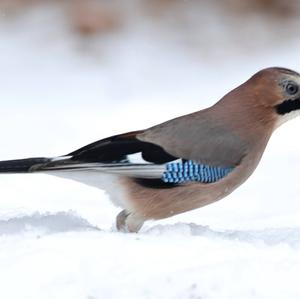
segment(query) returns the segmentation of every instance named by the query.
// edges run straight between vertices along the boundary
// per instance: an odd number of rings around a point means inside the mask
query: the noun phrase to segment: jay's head
[[[237,105],[241,107],[241,99],[243,102],[243,108],[254,117],[256,114],[258,120],[262,120],[266,123],[273,123],[277,127],[288,120],[295,117],[300,114],[300,74],[294,71],[284,68],[274,67],[261,70],[239,87],[232,92],[229,98],[233,99],[234,105]],[[236,102],[237,99],[239,103]]]

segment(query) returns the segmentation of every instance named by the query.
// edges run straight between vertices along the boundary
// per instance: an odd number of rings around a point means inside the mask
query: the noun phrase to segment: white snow
[[[161,221],[146,223],[140,234],[121,234],[114,229],[114,219],[119,210],[110,203],[104,192],[73,182],[44,175],[1,175],[0,180],[0,298],[44,299],[157,298],[199,299],[300,298],[300,214],[299,185],[300,151],[299,133],[300,123],[299,118],[286,124],[275,133],[255,174],[230,196],[215,204]],[[296,20],[284,25],[280,24],[268,25],[258,16],[246,21],[221,17],[218,11],[208,14],[209,7],[204,7],[199,19],[195,10],[191,10],[191,19],[199,25],[200,31],[198,40],[187,34],[190,23],[174,33],[171,16],[156,24],[152,19],[137,17],[140,25],[130,24],[123,30],[99,42],[92,40],[86,42],[72,36],[59,10],[51,6],[39,8],[9,22],[3,15],[0,25],[0,156],[1,160],[37,156],[57,156],[109,135],[145,128],[173,117],[200,109],[212,104],[228,91],[242,82],[263,67],[279,65],[300,71],[300,46]],[[207,26],[206,31],[201,31],[202,26]]]

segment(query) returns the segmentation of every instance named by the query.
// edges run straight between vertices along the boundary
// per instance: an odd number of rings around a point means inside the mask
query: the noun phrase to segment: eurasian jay
[[[286,68],[268,68],[258,72],[247,81],[226,95],[214,105],[206,109],[176,118],[147,129],[114,136],[95,142],[66,155],[54,158],[33,158],[0,162],[0,173],[25,173],[40,172],[73,180],[106,190],[115,204],[123,209],[116,218],[116,226],[120,231],[138,232],[147,219],[161,219],[208,205],[226,196],[248,179],[258,165],[270,137],[275,129],[283,123],[299,114],[300,108],[300,74]]]

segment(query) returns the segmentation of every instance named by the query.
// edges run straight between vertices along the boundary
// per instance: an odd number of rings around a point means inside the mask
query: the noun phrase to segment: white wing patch
[[[142,156],[142,154],[140,151],[139,153],[131,154],[132,155],[127,155],[127,158],[128,162],[135,164],[137,163],[138,164],[151,164],[153,163],[144,160]]]

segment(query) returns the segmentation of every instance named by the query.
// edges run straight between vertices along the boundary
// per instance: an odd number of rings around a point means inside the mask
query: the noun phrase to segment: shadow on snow
[[[287,244],[291,246],[300,246],[300,227],[288,228],[270,228],[258,230],[228,230],[220,231],[214,230],[207,226],[203,226],[192,223],[189,224],[185,223],[177,223],[170,225],[156,225],[151,228],[147,229],[144,233],[150,235],[168,235],[172,236],[176,235],[187,236],[197,236],[203,237],[209,239],[221,239],[233,242],[236,241],[250,243],[261,243],[266,245],[270,245]]]
[[[208,239],[221,239],[233,242],[236,241],[250,243],[261,243],[267,245],[287,244],[293,246],[300,246],[300,227],[288,228],[270,228],[259,230],[228,230],[220,231],[214,230],[207,226],[203,226],[192,223],[175,223],[177,224],[156,225],[141,232],[142,235],[162,236],[173,238],[173,236],[180,237],[202,237]],[[0,220],[0,235],[10,235],[27,232],[33,232],[37,231],[46,234],[50,234],[66,232],[91,231],[100,231],[100,229],[92,225],[86,220],[72,212],[59,212],[54,214],[42,214],[36,213],[32,215],[17,217],[6,220]],[[116,232],[112,229],[111,233]]]
[[[31,231],[33,230],[39,230],[47,234],[73,231],[98,230],[98,227],[92,226],[89,222],[72,212],[59,212],[54,214],[42,214],[36,213],[32,215],[28,216],[17,217],[6,220],[0,220],[0,235],[8,235]]]

